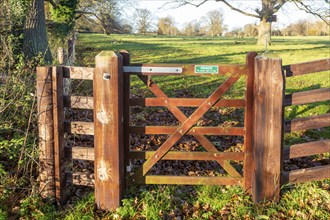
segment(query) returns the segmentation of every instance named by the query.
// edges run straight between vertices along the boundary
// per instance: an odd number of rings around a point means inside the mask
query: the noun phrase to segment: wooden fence
[[[330,69],[330,59],[292,65],[282,66],[281,59],[253,53],[248,53],[245,65],[176,65],[154,64],[130,65],[129,55],[126,51],[118,52],[102,52],[96,58],[96,68],[58,66],[37,68],[37,78],[40,150],[40,181],[42,196],[53,198],[59,203],[66,203],[66,183],[91,186],[95,186],[95,201],[98,207],[104,209],[112,209],[119,206],[128,179],[144,184],[187,184],[240,185],[250,192],[256,202],[266,199],[279,200],[280,189],[283,184],[330,178],[329,165],[283,172],[282,160],[330,152],[330,140],[322,140],[314,142],[283,147],[283,134],[287,132],[325,127],[330,125],[330,114],[284,121],[283,108],[290,105],[298,105],[330,100],[330,88],[312,90],[285,95],[285,78],[295,76],[328,70]],[[209,97],[204,99],[170,98],[150,78],[155,75],[209,75],[215,74],[228,76],[227,80],[218,87]],[[160,160],[215,160],[229,175],[222,177],[170,176],[148,175],[148,171]],[[165,106],[180,122],[180,126],[130,126],[130,106]],[[213,106],[223,107],[230,106],[244,109],[244,127],[223,128],[219,127],[199,127],[194,124]],[[130,134],[169,134],[169,138],[155,151],[130,151]],[[203,135],[238,135],[244,137],[244,151],[236,153],[221,152]],[[82,80],[93,80],[93,97],[63,95],[63,78]],[[171,147],[184,135],[192,135],[205,148],[206,152],[180,152],[170,151]],[[137,75],[157,98],[132,98],[130,94],[130,75]],[[64,121],[64,108],[93,110],[94,122],[80,121]],[[222,95],[241,77],[246,77],[246,90],[244,99],[223,99]],[[85,135],[94,135],[94,147],[78,146],[64,146],[66,134]],[[69,171],[65,163],[67,159],[94,161],[94,173]],[[131,178],[127,178],[125,168],[133,158],[146,160]],[[196,111],[188,117],[179,110],[183,106],[197,107]],[[243,173],[238,171],[230,164],[232,160],[243,161]]]

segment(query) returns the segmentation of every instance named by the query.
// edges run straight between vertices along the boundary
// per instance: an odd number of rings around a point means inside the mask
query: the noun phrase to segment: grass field
[[[163,219],[178,217],[197,219],[315,219],[330,219],[330,196],[329,189],[330,179],[311,183],[299,184],[295,186],[284,186],[282,190],[282,200],[278,204],[267,202],[256,205],[252,203],[250,196],[238,187],[200,186],[196,187],[186,186],[149,186],[133,188],[126,192],[126,198],[123,202],[123,206],[114,213],[105,214],[111,218],[115,217],[132,218]],[[142,36],[126,35],[114,35],[110,36],[82,34],[79,37],[78,53],[80,65],[94,66],[94,56],[103,50],[128,50],[131,55],[131,63],[189,63],[194,64],[237,63],[241,64],[245,62],[246,54],[251,51],[255,51],[260,54],[265,52],[275,54],[282,58],[283,65],[325,58],[329,58],[330,41],[328,37],[274,37],[272,45],[265,50],[264,46],[255,46],[256,39],[248,38],[236,38],[177,37]],[[157,84],[170,96],[181,95],[195,97],[204,97],[210,94],[224,78],[218,77],[161,77],[154,77]],[[288,78],[286,84],[286,94],[290,93],[319,88],[330,87],[330,77],[328,72]],[[330,113],[330,102],[324,102],[315,104],[287,107],[284,112],[287,119]],[[284,140],[286,145],[303,142],[330,138],[330,132],[329,128],[286,134]],[[244,80],[240,80],[226,95],[233,98],[243,97],[244,92]],[[147,89],[137,79],[133,78],[132,83],[132,93],[150,96]],[[329,153],[307,158],[312,161],[319,159],[329,164]],[[305,163],[304,159],[292,162],[298,164]],[[91,194],[88,201],[92,203],[93,196]]]
[[[249,194],[238,186],[166,186],[160,185],[142,186],[130,185],[124,194],[123,206],[110,213],[95,210],[93,190],[85,187],[77,187],[73,194],[69,204],[62,209],[43,202],[37,195],[33,195],[20,201],[19,212],[20,219],[178,219],[330,219],[330,179],[294,185],[284,185],[281,190],[282,198],[279,203],[265,202],[258,204],[254,204]],[[179,63],[202,64],[244,64],[247,52],[254,51],[260,54],[266,52],[264,47],[255,45],[257,40],[252,38],[194,37],[175,37],[124,35],[79,34],[76,56],[76,66],[94,66],[94,57],[103,50],[128,50],[131,55],[131,63]],[[281,57],[284,65],[330,57],[330,38],[326,37],[274,37],[272,45],[268,47],[268,53],[276,54]],[[223,81],[224,77],[213,76],[191,77],[176,77],[155,77],[154,81],[171,97],[207,97]],[[286,85],[286,94],[312,89],[330,87],[330,71],[320,73],[288,78]],[[287,119],[330,113],[330,102],[322,102],[315,104],[285,107],[285,115]],[[326,128],[285,134],[285,145],[330,138],[330,128]],[[290,161],[284,165],[298,168],[315,163],[325,163],[330,164],[330,153]],[[240,79],[226,95],[227,98],[241,98],[244,93],[244,79]],[[138,79],[133,77],[131,84],[133,94],[147,96],[151,96],[147,89]],[[223,109],[221,115],[226,118],[242,124],[242,111],[236,112],[232,109]],[[90,94],[92,90],[91,85],[82,83],[77,89],[79,93]],[[134,120],[144,123],[149,123],[144,117],[145,113],[151,115],[158,114],[157,110],[152,109],[140,114],[140,118]],[[5,207],[0,207],[0,220],[7,219],[8,215]],[[0,201],[7,199],[0,194]]]

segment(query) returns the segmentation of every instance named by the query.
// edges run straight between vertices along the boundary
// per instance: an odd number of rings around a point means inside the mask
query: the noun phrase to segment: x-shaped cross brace
[[[168,103],[167,107],[172,114],[182,123],[176,130],[158,149],[139,169],[134,175],[133,178],[135,179],[145,175],[172,147],[177,141],[189,131],[192,127],[210,108],[214,106],[225,92],[229,90],[232,85],[240,78],[231,76],[209,96],[196,110],[188,119],[177,106]],[[150,80],[148,76],[138,76],[149,88],[151,92],[155,95],[160,98],[168,98],[166,94],[155,84]],[[212,152],[218,152],[215,146],[204,136],[199,134],[195,134],[194,137],[204,146],[207,151]],[[216,161],[233,177],[242,177],[231,165],[228,161],[220,160]]]

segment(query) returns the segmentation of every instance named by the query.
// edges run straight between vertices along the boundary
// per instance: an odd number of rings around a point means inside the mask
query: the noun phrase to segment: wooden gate
[[[283,150],[283,133],[294,130],[329,127],[329,114],[284,122],[283,106],[329,100],[329,88],[319,89],[308,92],[300,92],[285,96],[285,77],[280,58],[252,53],[247,54],[245,65],[192,65],[179,65],[153,64],[131,65],[128,51],[119,52],[103,52],[96,56],[96,68],[56,66],[58,67],[38,67],[37,72],[37,88],[39,120],[40,176],[41,196],[55,198],[58,203],[66,203],[66,184],[95,186],[95,202],[99,208],[109,210],[120,206],[127,179],[144,184],[239,185],[252,194],[253,200],[257,202],[266,199],[279,200],[281,184],[330,178],[329,165],[298,170],[283,172],[282,160],[321,153],[329,152],[329,139],[303,144],[297,144]],[[169,98],[153,79],[153,77],[219,75],[226,77],[225,81],[218,86],[208,98]],[[199,176],[151,175],[150,170],[159,162],[165,160],[216,161],[226,172],[228,176]],[[135,126],[130,122],[131,106],[160,107],[167,108],[178,121],[178,126]],[[213,107],[232,107],[244,109],[244,127],[201,126],[197,125],[198,120]],[[130,136],[135,134],[149,135],[157,134],[170,136],[154,151],[131,151]],[[242,136],[244,140],[242,152],[221,152],[206,136],[217,136],[228,135]],[[93,81],[93,96],[63,95],[63,78]],[[307,63],[284,66],[287,76],[330,70],[330,59]],[[204,149],[200,151],[173,151],[173,146],[185,135],[193,136]],[[133,75],[141,80],[155,97],[151,98],[138,98],[131,96],[130,83]],[[94,119],[79,121],[65,121],[64,108],[69,109],[80,109],[92,111]],[[65,135],[94,135],[94,146],[76,145],[66,146]],[[245,78],[245,93],[243,99],[224,99],[224,94],[241,78]],[[94,173],[76,171],[66,165],[64,161],[85,160],[94,161]],[[139,160],[144,162],[133,173],[131,178],[127,178],[125,167],[130,165],[130,160]],[[188,116],[181,111],[180,107],[194,107],[197,109]],[[232,160],[243,162],[243,170],[237,170],[232,164]]]
[[[141,167],[139,167],[132,177],[133,181],[137,183],[150,184],[185,184],[194,185],[198,184],[207,185],[240,185],[249,191],[251,187],[251,153],[252,121],[252,107],[254,63],[255,53],[249,53],[247,57],[245,65],[221,65],[217,64],[197,65],[182,65],[146,64],[135,66],[129,65],[129,55],[124,56],[124,63],[127,65],[123,67],[124,77],[124,97],[125,103],[124,107],[125,147],[125,155],[129,155],[126,161],[126,165],[129,165],[129,160],[136,159],[146,160]],[[153,76],[188,76],[215,75],[213,74],[227,76],[227,79],[208,97],[204,99],[190,98],[169,98],[152,79]],[[147,175],[148,173],[155,164],[162,160],[189,160],[216,161],[228,174],[228,176],[207,177],[202,176]],[[131,126],[129,121],[130,115],[130,106],[161,107],[166,107],[175,117],[180,122],[180,126]],[[245,109],[244,122],[244,127],[210,127],[196,126],[196,122],[207,112],[213,107],[236,107]],[[153,135],[165,134],[170,136],[156,151],[130,151],[130,143],[129,139],[131,134],[142,134]],[[243,152],[220,152],[217,148],[205,135],[227,135],[244,136],[244,143]],[[193,152],[171,151],[171,148],[185,135],[191,135],[202,145],[206,152]],[[130,98],[130,75],[137,75],[147,87],[156,98]],[[241,77],[246,77],[246,90],[244,99],[224,99],[223,96]],[[232,166],[230,161],[243,161],[243,175]],[[188,118],[178,107],[195,107],[197,108]]]

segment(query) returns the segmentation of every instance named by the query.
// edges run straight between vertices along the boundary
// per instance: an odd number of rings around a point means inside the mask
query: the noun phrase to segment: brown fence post
[[[246,57],[246,63],[248,71],[246,80],[245,103],[246,103],[244,119],[245,130],[246,130],[244,138],[244,148],[245,146],[244,155],[244,168],[243,166],[244,186],[245,190],[251,193],[251,186],[252,182],[251,178],[252,174],[252,147],[253,125],[253,98],[254,76],[255,69],[254,65],[255,57],[257,56],[257,52],[249,52]]]
[[[123,73],[122,56],[114,52],[102,52],[96,56],[96,67],[94,73],[93,83],[94,93],[94,137],[95,159],[94,163],[95,181],[95,201],[99,209],[112,210],[119,206],[122,198],[124,187],[124,169],[123,152]]]
[[[252,143],[253,143],[253,165],[252,188],[253,200],[257,202],[265,200],[273,200],[278,201],[280,193],[280,174],[282,167],[281,155],[282,145],[283,106],[284,90],[284,77],[282,71],[282,63],[281,59],[272,55],[267,55],[263,54],[256,57],[255,62],[254,93],[254,118],[253,127],[254,131]]]
[[[63,95],[63,69],[60,65],[60,67],[53,67],[52,75],[53,103],[53,113],[54,135],[54,162],[55,182],[56,202],[63,205],[66,201],[65,187],[66,183],[65,179],[64,156],[64,118]]]
[[[39,144],[39,148],[40,172],[39,176],[40,184],[40,193],[43,198],[47,198],[53,200],[55,197],[54,164],[54,134],[53,113],[52,80],[52,67],[37,67],[37,91],[38,113]]]

